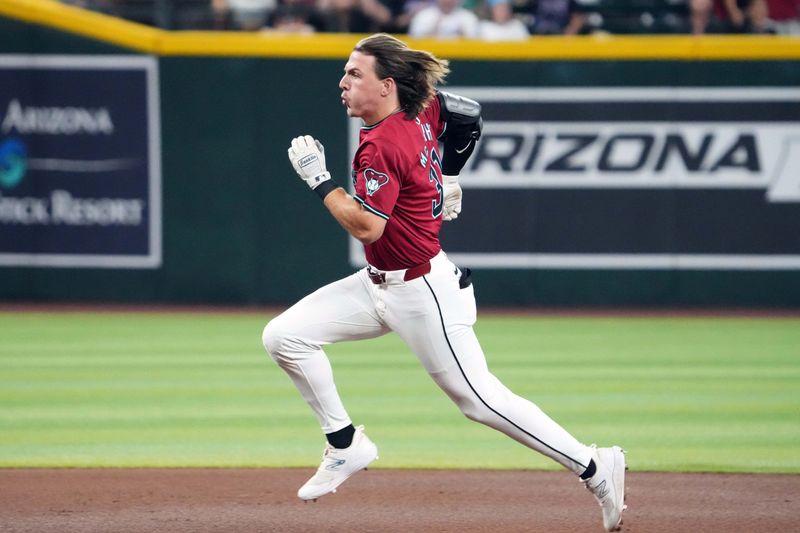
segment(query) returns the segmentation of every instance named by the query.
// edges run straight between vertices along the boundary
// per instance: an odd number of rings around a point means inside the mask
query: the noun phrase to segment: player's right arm
[[[310,135],[296,137],[288,150],[289,159],[298,175],[311,189],[317,192],[332,215],[343,228],[355,238],[364,244],[371,244],[381,237],[385,228],[386,220],[369,211],[360,203],[343,189],[334,184],[325,164],[324,146]]]

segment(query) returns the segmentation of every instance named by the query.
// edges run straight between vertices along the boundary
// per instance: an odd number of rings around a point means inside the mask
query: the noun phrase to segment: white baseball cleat
[[[595,475],[583,482],[588,490],[593,493],[602,509],[604,526],[609,531],[617,531],[621,529],[622,521],[622,513],[627,507],[625,503],[625,472],[627,468],[623,449],[617,446],[609,448],[596,448],[592,445],[594,449],[593,458],[597,469]]]
[[[364,434],[364,426],[357,426],[351,444],[347,449],[338,449],[328,444],[324,450],[321,464],[317,471],[298,491],[298,498],[305,500],[315,500],[322,496],[336,491],[337,487],[358,471],[366,469],[369,464],[378,458],[376,445]]]

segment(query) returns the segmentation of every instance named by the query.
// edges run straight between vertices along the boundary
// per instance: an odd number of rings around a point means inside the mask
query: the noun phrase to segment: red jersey
[[[778,22],[782,22],[794,20],[800,17],[800,0],[768,0],[766,1],[769,19]]]
[[[375,125],[363,127],[360,132],[360,143],[353,160],[353,177],[356,200],[372,213],[387,220],[384,232],[379,240],[364,246],[368,263],[381,270],[396,270],[405,269],[428,261],[440,251],[439,233],[442,222],[443,194],[441,182],[441,160],[438,150],[437,138],[441,133],[443,126],[438,98],[434,98],[417,118],[408,121],[402,112],[391,115]]]

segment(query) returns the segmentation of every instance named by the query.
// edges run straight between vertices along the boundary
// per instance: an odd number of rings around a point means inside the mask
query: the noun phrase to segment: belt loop
[[[367,266],[367,274],[369,278],[374,284],[378,285],[386,283],[386,278],[385,273],[374,270],[371,266]]]

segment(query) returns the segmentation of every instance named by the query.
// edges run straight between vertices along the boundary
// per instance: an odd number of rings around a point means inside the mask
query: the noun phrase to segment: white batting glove
[[[288,151],[288,156],[295,170],[300,178],[304,180],[309,187],[313,190],[322,183],[331,179],[331,175],[326,169],[324,151],[324,147],[319,141],[308,135],[305,135],[294,138]]]
[[[443,175],[443,191],[444,195],[443,220],[448,221],[456,219],[460,213],[462,208],[462,190],[458,182],[458,176],[451,176]]]

